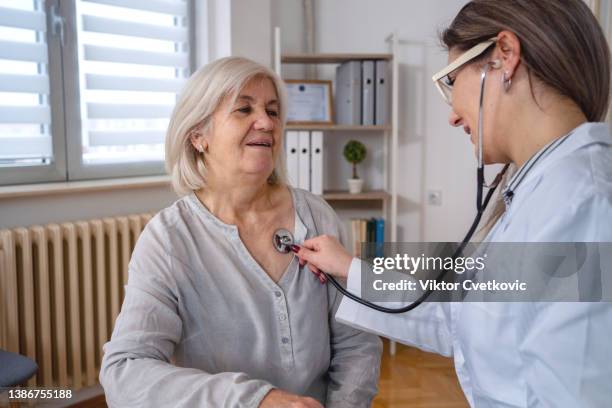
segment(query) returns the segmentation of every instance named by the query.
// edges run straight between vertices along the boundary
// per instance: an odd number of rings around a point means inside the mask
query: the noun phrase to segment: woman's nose
[[[257,130],[264,131],[269,131],[273,130],[274,126],[274,122],[271,117],[270,117],[266,111],[259,113],[254,124],[254,128]]]
[[[458,127],[462,125],[462,118],[453,110],[451,110],[449,117],[449,124],[454,127]]]

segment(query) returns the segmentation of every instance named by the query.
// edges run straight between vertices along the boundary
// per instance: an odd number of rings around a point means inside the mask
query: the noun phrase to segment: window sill
[[[161,176],[153,176],[124,178],[93,180],[50,183],[43,183],[23,185],[7,186],[0,187],[0,199],[39,196],[85,192],[153,187],[160,186],[166,186],[170,187],[170,177],[166,175]]]

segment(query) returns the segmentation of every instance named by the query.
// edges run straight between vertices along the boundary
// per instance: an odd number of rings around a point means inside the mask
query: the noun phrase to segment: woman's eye
[[[447,75],[444,80],[445,84],[450,87],[454,86],[455,78],[450,76],[451,75]]]
[[[273,110],[268,110],[267,112],[269,116],[276,117],[280,116],[279,115],[279,113],[277,111]]]
[[[250,106],[246,106],[238,109],[236,110],[242,113],[247,113],[245,114],[251,113],[252,110]]]

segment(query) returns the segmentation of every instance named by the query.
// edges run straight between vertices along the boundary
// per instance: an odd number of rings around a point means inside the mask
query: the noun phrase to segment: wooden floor
[[[388,342],[384,341],[385,349],[383,355],[379,385],[379,394],[374,401],[372,408],[401,408],[410,407],[421,408],[430,407],[449,408],[468,407],[468,404],[460,387],[454,369],[452,359],[429,353],[423,352],[414,348],[397,344],[397,355],[390,357],[388,349]]]

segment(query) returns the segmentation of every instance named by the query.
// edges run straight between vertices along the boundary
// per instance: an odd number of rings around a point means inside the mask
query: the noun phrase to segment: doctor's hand
[[[323,271],[335,277],[346,279],[353,257],[349,254],[336,237],[328,235],[322,235],[305,241],[296,253],[302,264],[305,262],[314,274],[324,276],[319,272]]]
[[[273,389],[266,395],[260,404],[258,408],[324,408],[319,402],[312,398],[304,397],[286,392],[278,389]]]

